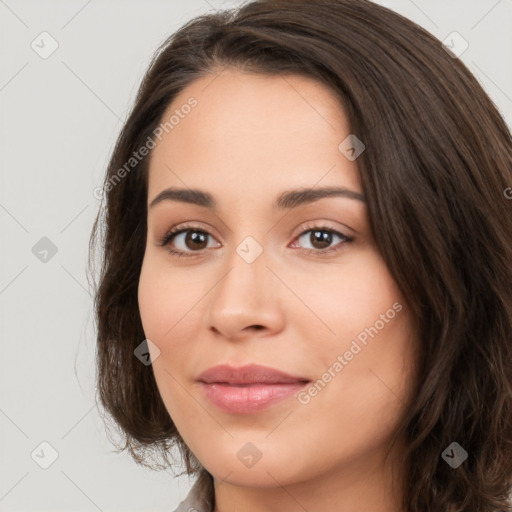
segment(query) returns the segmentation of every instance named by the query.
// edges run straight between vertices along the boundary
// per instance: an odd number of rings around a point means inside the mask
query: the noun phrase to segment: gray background
[[[210,10],[233,6],[237,3],[208,0],[124,1],[30,1],[0,0],[1,66],[0,70],[1,144],[0,226],[3,234],[0,273],[1,339],[2,344],[0,402],[1,453],[0,464],[0,511],[89,511],[172,510],[188,491],[193,482],[184,477],[174,479],[171,471],[157,473],[137,466],[127,454],[115,454],[94,405],[94,335],[91,297],[85,273],[89,235],[99,203],[92,191],[100,185],[109,155],[151,55],[160,43],[187,20]],[[470,46],[460,57],[479,79],[511,127],[512,114],[512,0],[389,0],[380,2],[420,24],[441,40],[457,30]],[[42,32],[47,31],[59,46],[53,54],[44,59],[30,45],[49,51],[51,42]],[[51,462],[52,449],[41,443],[48,442],[59,456],[46,470],[39,465]],[[53,254],[42,237],[47,237],[58,251]]]

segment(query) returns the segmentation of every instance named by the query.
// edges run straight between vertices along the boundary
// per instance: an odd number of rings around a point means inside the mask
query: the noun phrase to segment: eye
[[[197,226],[187,225],[173,228],[168,232],[159,243],[160,246],[164,246],[173,255],[179,257],[184,256],[189,257],[200,256],[204,250],[213,247],[208,245],[208,237],[214,238],[208,232]],[[295,239],[311,245],[303,249],[311,253],[320,255],[341,250],[346,243],[353,242],[354,238],[344,234],[327,226],[309,226],[299,234]],[[328,248],[339,238],[338,247]],[[290,247],[296,247],[295,244]],[[173,247],[174,244],[177,248]]]
[[[308,252],[316,254],[323,254],[332,252],[336,252],[342,249],[345,244],[353,242],[354,238],[346,235],[338,231],[326,226],[318,226],[314,227],[309,227],[301,232],[297,238],[300,242],[301,238],[305,244],[310,244],[310,247],[305,248]],[[337,238],[341,241],[337,245],[340,247],[329,248]]]
[[[195,256],[198,254],[192,254],[195,252],[199,253],[208,248],[208,237],[212,237],[209,233],[202,229],[196,226],[181,226],[181,227],[171,229],[160,242],[159,245],[166,247],[171,254],[181,257],[182,256]],[[172,247],[172,243],[176,244],[179,247],[176,249]]]

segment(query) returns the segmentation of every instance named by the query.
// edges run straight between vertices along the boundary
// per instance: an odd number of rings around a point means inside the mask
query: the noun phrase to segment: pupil
[[[196,232],[189,232],[186,237],[186,244],[190,241],[197,246],[198,245],[204,244],[206,240],[206,233]],[[201,248],[203,247],[198,247]]]
[[[315,231],[311,234],[316,238],[313,242],[313,246],[316,243],[320,243],[322,249],[323,248],[327,247],[330,245],[331,241],[331,233],[330,233],[326,231]]]

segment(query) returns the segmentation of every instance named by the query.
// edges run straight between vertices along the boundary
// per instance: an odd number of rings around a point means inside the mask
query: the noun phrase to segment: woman
[[[124,432],[128,449],[138,463],[161,468],[171,465],[171,447],[179,448],[188,474],[198,474],[196,484],[178,510],[227,512],[236,511],[511,511],[512,472],[512,201],[512,140],[504,120],[469,70],[426,31],[395,13],[364,0],[262,0],[192,20],[162,45],[150,66],[112,156],[105,179],[106,207],[96,220],[91,239],[91,250],[101,232],[103,260],[96,298],[98,333],[98,388],[101,404]],[[148,464],[147,452],[161,456],[164,464]]]

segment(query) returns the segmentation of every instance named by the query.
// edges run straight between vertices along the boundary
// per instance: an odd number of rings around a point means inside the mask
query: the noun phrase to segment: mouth
[[[205,395],[215,406],[226,412],[238,414],[248,414],[261,411],[297,393],[311,381],[304,377],[294,376],[273,368],[252,364],[237,368],[227,365],[220,365],[209,369],[201,374],[197,379]]]
[[[297,393],[309,383],[307,382],[297,383],[279,384],[247,384],[237,385],[222,383],[201,383],[202,388],[207,398],[216,406],[225,412],[237,414],[248,414],[261,411]]]

